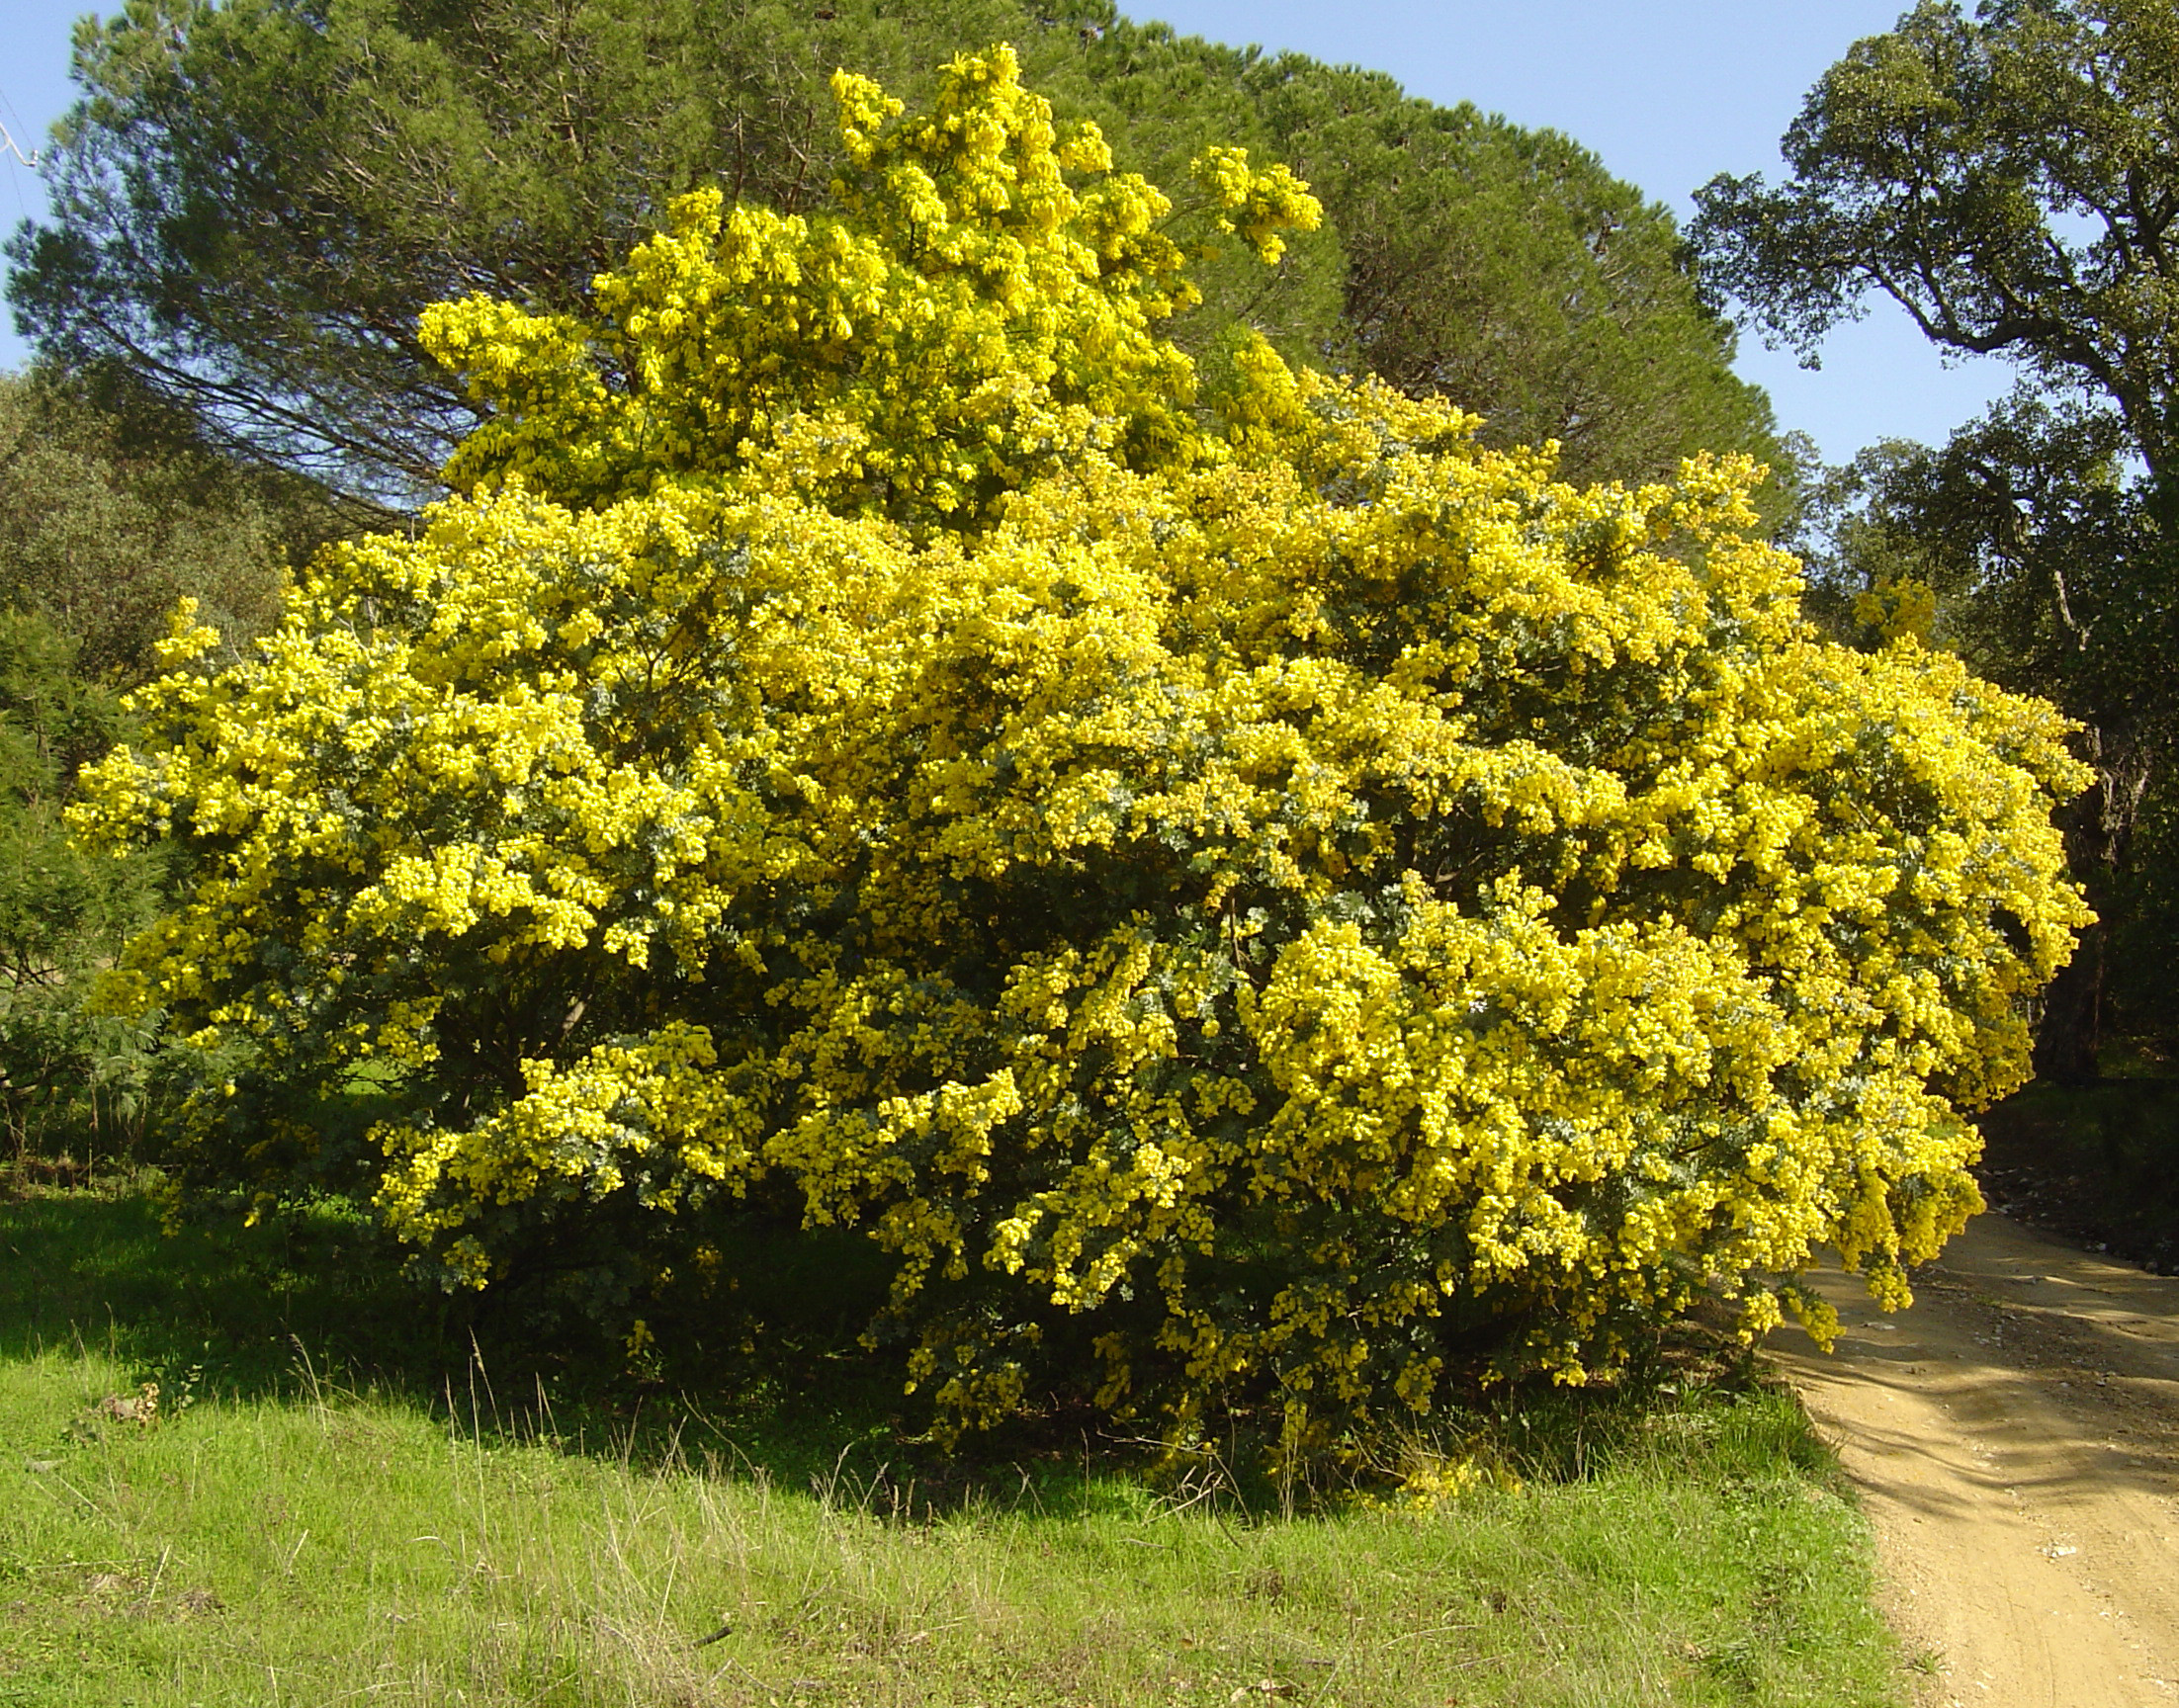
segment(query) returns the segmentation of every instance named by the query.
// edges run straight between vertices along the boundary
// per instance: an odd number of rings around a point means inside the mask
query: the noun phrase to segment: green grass
[[[557,1403],[548,1371],[446,1358],[438,1324],[399,1313],[362,1231],[336,1223],[257,1238],[160,1239],[140,1202],[76,1193],[0,1206],[0,1704],[1891,1704],[1900,1698],[1901,1661],[1870,1607],[1867,1537],[1792,1403],[1756,1385],[1682,1381],[1627,1399],[1548,1393],[1467,1420],[1468,1444],[1498,1483],[1422,1511],[1323,1508],[1285,1517],[1254,1508],[1231,1483],[1154,1488],[1092,1442],[954,1465],[850,1411],[621,1396],[621,1405]],[[156,1378],[165,1409],[154,1423],[116,1418],[117,1404]]]

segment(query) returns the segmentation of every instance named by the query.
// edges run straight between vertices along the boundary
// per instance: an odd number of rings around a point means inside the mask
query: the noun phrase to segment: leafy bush
[[[68,1166],[134,1153],[171,1089],[165,1069],[182,1059],[157,1053],[155,1015],[96,1015],[84,1007],[95,976],[155,913],[168,851],[117,862],[72,848],[60,818],[81,765],[105,752],[128,726],[120,692],[155,673],[154,650],[178,597],[195,594],[206,617],[235,645],[277,617],[287,557],[336,533],[339,519],[323,493],[293,477],[246,471],[209,448],[187,420],[111,367],[66,377],[47,368],[0,378],[0,1118],[13,1158]]]
[[[249,1039],[253,1065],[194,1104],[176,1161],[183,1189],[366,1196],[451,1286],[549,1284],[648,1338],[650,1301],[700,1290],[741,1231],[778,1221],[864,1230],[893,1265],[876,1336],[899,1334],[943,1416],[983,1420],[1055,1392],[1189,1422],[1240,1397],[1280,1407],[1287,1452],[1431,1403],[1451,1372],[1541,1363],[1571,1379],[1710,1284],[1767,1325],[1798,1271],[1828,1240],[1885,1297],[1978,1206],[1960,1113],[2024,1077],[2024,1006],[2082,919],[2048,813],[2081,780],[2056,716],[1906,641],[1870,655],[1825,644],[1798,616],[1796,566],[1753,536],[1746,463],[1691,463],[1674,484],[1581,490],[1553,481],[1549,454],[1479,449],[1472,416],[1301,371],[1242,336],[1214,395],[1157,329],[1188,297],[1186,220],[1269,259],[1315,209],[1293,179],[1227,151],[1204,156],[1193,213],[1106,164],[1093,130],[1060,135],[1003,51],[950,65],[927,119],[843,76],[843,214],[802,219],[689,195],[577,319],[473,299],[434,310],[425,336],[492,411],[419,534],[330,548],[251,659],[222,666],[184,621],[134,745],[94,770],[76,822],[110,848],[175,838],[193,863],[185,906],[134,943],[113,984],[117,1007],[165,1010],[198,1047]]]
[[[65,785],[79,763],[113,743],[122,716],[113,693],[79,674],[75,642],[41,615],[0,607],[0,1123],[14,1163],[131,1151],[141,1135],[153,1068],[149,1051],[153,1027],[140,1017],[91,1016],[83,1008],[93,977],[155,912],[158,858],[140,853],[116,861],[74,847],[60,820]]]
[[[70,377],[45,368],[0,378],[0,603],[38,614],[73,643],[72,674],[110,686],[130,687],[153,672],[155,646],[178,598],[197,597],[207,619],[233,641],[262,631],[276,619],[288,564],[345,529],[327,494],[297,477],[245,470],[209,447],[187,416],[152,397],[121,371],[97,368]]]

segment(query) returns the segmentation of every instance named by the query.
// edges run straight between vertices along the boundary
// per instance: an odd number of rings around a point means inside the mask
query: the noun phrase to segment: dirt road
[[[1798,1332],[1775,1334],[1770,1355],[1795,1386],[1861,1491],[1875,1529],[1890,1617],[1909,1649],[1929,1668],[1928,1704],[2002,1704],[2009,1708],[2160,1708],[2179,1703],[2179,1282],[2066,1246],[1994,1214],[1981,1216],[1917,1282],[1914,1309],[1887,1318],[1842,1276],[1822,1283],[1847,1325],[1834,1357],[1815,1352]]]

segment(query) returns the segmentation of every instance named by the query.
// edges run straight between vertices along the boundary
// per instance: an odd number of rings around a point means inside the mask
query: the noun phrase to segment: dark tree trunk
[[[2094,1083],[2100,1076],[2099,1059],[2106,1005],[2106,948],[2119,894],[2118,882],[2149,773],[2148,755],[2139,741],[2091,727],[2083,733],[2097,777],[2091,788],[2057,815],[2072,876],[2082,884],[2099,920],[2081,931],[2073,957],[2045,990],[2032,1063],[2038,1077],[2072,1086]]]

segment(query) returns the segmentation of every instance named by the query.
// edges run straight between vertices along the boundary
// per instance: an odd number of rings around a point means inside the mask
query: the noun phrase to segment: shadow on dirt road
[[[1862,1494],[1876,1535],[1890,1617],[1908,1647],[1936,1667],[1925,1701],[2029,1708],[2135,1708],[2179,1702],[2179,1282],[2072,1248],[1994,1214],[1981,1217],[1915,1280],[1916,1306],[1886,1317],[1843,1274],[1816,1277],[1846,1325],[1834,1355],[1818,1353],[1797,1330],[1775,1335],[1768,1356],[1796,1389]]]

